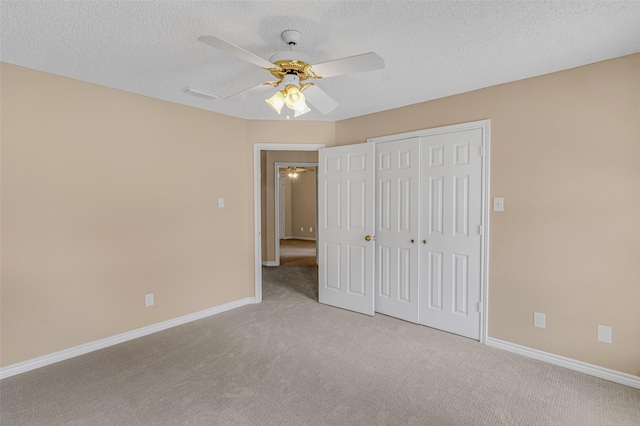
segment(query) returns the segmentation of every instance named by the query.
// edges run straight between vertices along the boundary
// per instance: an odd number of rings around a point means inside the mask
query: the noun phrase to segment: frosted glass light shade
[[[293,86],[287,86],[285,90],[286,94],[285,102],[288,108],[295,110],[301,109],[305,102],[305,97],[302,93],[297,87]]]
[[[302,104],[302,108],[296,109],[294,111],[294,117],[297,117],[311,111],[307,106],[306,104]]]
[[[285,95],[280,91],[277,92],[277,93],[270,98],[265,101],[279,114],[281,114],[282,109],[285,104]]]

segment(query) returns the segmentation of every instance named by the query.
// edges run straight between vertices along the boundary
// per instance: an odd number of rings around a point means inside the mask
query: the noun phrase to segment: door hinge
[[[479,155],[482,157],[484,157],[484,146],[481,145],[479,148]]]
[[[482,302],[478,302],[477,305],[477,309],[479,313],[482,313]]]
[[[478,225],[478,235],[482,236],[483,234],[483,227],[482,225]]]

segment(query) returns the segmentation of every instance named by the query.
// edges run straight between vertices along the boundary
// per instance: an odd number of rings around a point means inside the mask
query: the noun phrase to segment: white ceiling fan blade
[[[371,52],[363,54],[344,58],[313,65],[312,66],[312,70],[319,76],[324,78],[347,74],[384,69],[385,65],[384,60],[375,53]]]
[[[261,84],[248,89],[247,89],[224,98],[224,100],[231,101],[240,101],[253,96],[268,92],[273,89],[273,86],[265,84]]]
[[[304,93],[306,100],[314,106],[318,110],[323,114],[327,114],[333,111],[339,104],[325,92],[314,84],[305,89]]]
[[[223,51],[251,63],[263,68],[273,68],[275,65],[264,59],[256,55],[241,48],[216,37],[203,35],[198,38],[199,41]]]

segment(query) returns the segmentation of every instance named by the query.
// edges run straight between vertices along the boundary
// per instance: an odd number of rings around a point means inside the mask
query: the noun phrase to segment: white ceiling
[[[276,51],[285,47],[279,35],[284,29],[296,29],[304,33],[297,49],[313,57],[316,63],[373,51],[385,59],[386,69],[316,81],[317,85],[339,102],[339,107],[325,117],[315,110],[298,119],[335,121],[592,63],[640,51],[640,1],[568,2],[531,2],[509,1],[472,2],[444,1],[339,1],[266,1],[262,2],[218,1],[3,1],[1,5],[0,60],[6,62],[165,100],[247,119],[287,119],[272,112],[261,96],[238,102],[201,99],[181,92],[184,87],[191,86],[225,96],[273,79],[268,72],[197,41],[200,35],[214,35],[267,59]]]

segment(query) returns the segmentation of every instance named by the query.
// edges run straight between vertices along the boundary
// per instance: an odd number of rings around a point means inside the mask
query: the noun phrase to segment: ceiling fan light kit
[[[278,81],[268,81],[257,86],[227,97],[226,100],[241,100],[249,96],[262,92],[269,87],[285,87],[265,101],[279,115],[285,105],[294,112],[294,118],[311,111],[306,102],[310,103],[323,114],[328,114],[337,107],[338,103],[325,92],[313,83],[309,82],[305,83],[300,82],[309,79],[318,79],[360,72],[384,69],[384,61],[379,56],[372,52],[313,65],[311,58],[303,53],[292,50],[283,50],[272,55],[269,61],[216,37],[210,36],[201,36],[197,40],[261,67],[271,73]],[[281,33],[281,38],[291,48],[297,44],[302,35],[298,30],[286,30]],[[302,92],[308,89],[306,97]]]
[[[284,89],[278,92],[270,98],[266,99],[266,102],[280,115],[284,105],[294,111],[294,117],[297,117],[311,111],[306,104],[305,96],[301,92],[312,83],[300,85],[298,76],[293,74],[288,74],[282,80],[285,85]]]
[[[297,117],[310,111],[305,101],[305,97],[299,88],[293,85],[289,85],[283,90],[278,92],[266,101],[278,114],[281,114],[282,109],[285,105],[290,109],[294,111],[294,117]]]

